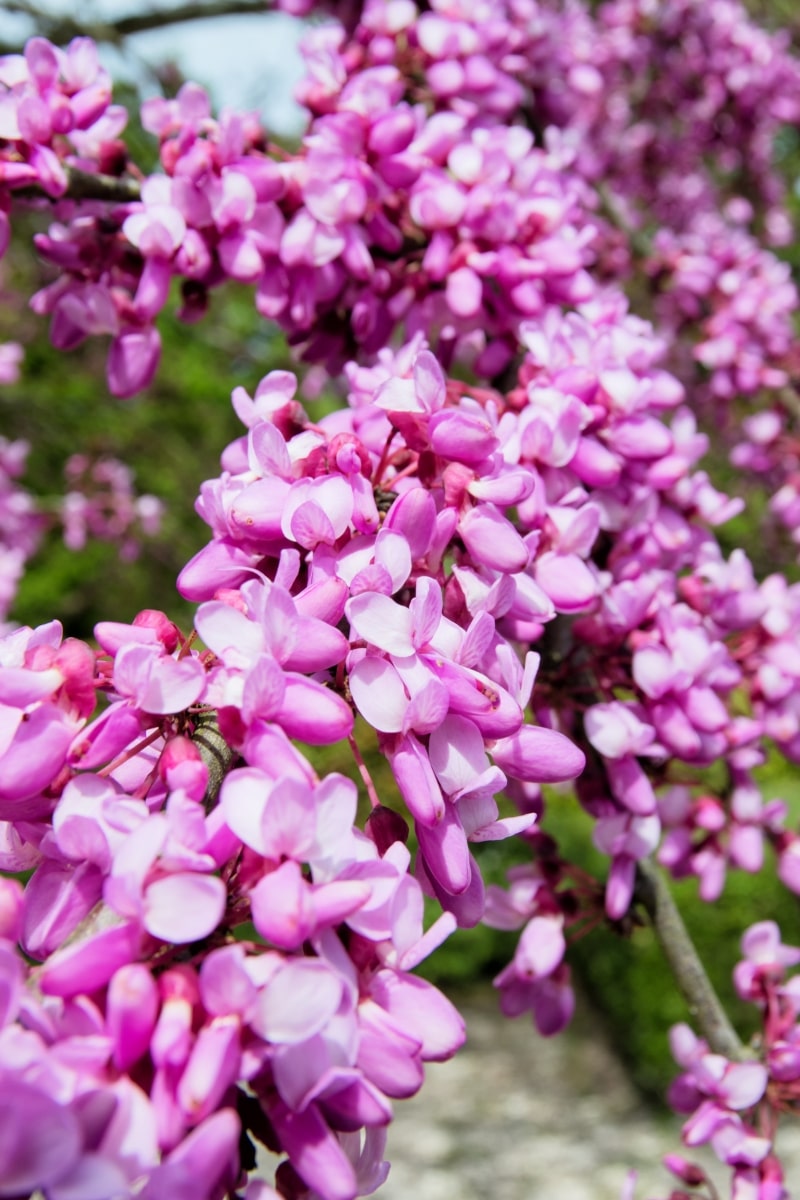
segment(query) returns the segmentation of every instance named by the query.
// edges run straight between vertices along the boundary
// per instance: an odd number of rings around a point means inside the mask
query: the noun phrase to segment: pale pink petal
[[[391,663],[385,659],[369,656],[365,656],[354,665],[349,674],[350,690],[358,710],[373,728],[382,732],[398,732],[403,729],[405,715],[410,701],[399,675]]]
[[[346,614],[352,625],[355,635],[382,650],[397,657],[409,657],[415,652],[412,637],[412,616],[408,609],[396,603],[388,597],[372,593],[365,593],[351,599],[346,606]]]
[[[284,966],[273,975],[260,994],[251,1023],[257,1034],[274,1043],[291,1043],[303,1041],[323,1029],[336,1012],[342,999],[343,981],[321,961],[307,958],[289,959]]]
[[[184,872],[167,876],[152,883],[145,889],[143,922],[146,929],[153,936],[174,944],[186,944],[205,938],[216,929],[224,914],[227,897],[227,890],[222,880],[215,876]]]
[[[551,599],[558,610],[565,612],[576,612],[586,607],[597,594],[598,586],[595,577],[582,559],[573,554],[558,554],[548,551],[541,555],[535,562],[534,572],[536,581],[542,589]]]

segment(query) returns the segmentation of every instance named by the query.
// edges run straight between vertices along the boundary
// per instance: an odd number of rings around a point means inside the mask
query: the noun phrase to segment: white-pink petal
[[[225,884],[216,876],[185,872],[180,872],[155,881],[146,888],[144,899],[144,926],[152,936],[174,944],[187,944],[206,937],[216,929],[223,917],[227,896]]]
[[[404,718],[410,702],[398,673],[388,660],[375,657],[364,657],[354,665],[349,674],[350,690],[357,709],[372,727],[381,732],[400,732],[403,728]]]
[[[335,1014],[341,1002],[343,989],[342,980],[320,961],[312,959],[293,959],[273,975],[261,992],[250,1025],[262,1037],[271,1043],[288,1044],[305,1041],[321,1031]]]
[[[414,655],[414,645],[412,639],[412,617],[410,611],[385,596],[375,593],[363,593],[348,601],[345,611],[356,636],[385,652],[401,658]]]

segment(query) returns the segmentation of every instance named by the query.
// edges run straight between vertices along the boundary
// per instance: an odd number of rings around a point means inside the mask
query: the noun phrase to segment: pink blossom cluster
[[[655,790],[655,807],[645,802],[645,812],[656,813],[664,834],[657,856],[676,878],[697,876],[702,898],[713,902],[722,892],[728,866],[756,873],[765,866],[765,846],[770,844],[777,857],[777,874],[792,891],[800,891],[800,849],[796,832],[787,824],[788,806],[780,799],[764,801],[754,771],[764,763],[770,743],[792,761],[797,761],[797,586],[774,574],[759,584],[743,551],[736,550],[727,561],[707,550],[694,570],[681,578],[671,612],[682,615],[685,626],[680,642],[674,642],[671,655],[648,639],[633,653],[633,679],[640,691],[639,699],[592,706],[585,719],[590,743],[605,756],[616,755],[620,764],[633,755],[650,761],[651,782],[667,784]],[[710,789],[700,772],[695,783],[673,781],[657,767],[665,749],[688,762],[703,762],[687,739],[683,751],[663,740],[678,729],[686,739],[695,705],[700,709],[694,736],[713,749],[709,760],[726,762],[727,785],[718,791]],[[681,706],[681,724],[658,725],[669,690]],[[678,692],[663,686],[676,670],[683,677]],[[704,663],[714,670],[704,681],[697,668]],[[737,697],[747,699],[746,715],[735,703]]]
[[[669,1101],[674,1109],[689,1116],[682,1129],[683,1143],[690,1148],[709,1143],[720,1161],[732,1169],[731,1194],[767,1200],[788,1200],[783,1171],[775,1152],[778,1112],[790,1110],[797,1103],[800,1074],[800,995],[798,975],[787,978],[787,969],[800,963],[800,949],[784,945],[776,923],[764,920],[750,927],[743,936],[741,947],[744,957],[734,969],[734,981],[739,997],[761,1009],[763,1029],[759,1036],[759,1057],[734,1063],[715,1053],[685,1025],[675,1026],[671,1033],[672,1054],[684,1071],[670,1088]],[[706,1185],[714,1195],[714,1185],[704,1168],[680,1155],[667,1155],[665,1165],[687,1187],[700,1188]]]
[[[601,79],[594,89],[595,112],[582,130],[589,153],[594,153],[597,166],[635,210],[652,212],[658,222],[679,230],[691,224],[699,209],[714,211],[730,197],[749,196],[765,214],[767,240],[782,245],[792,236],[784,205],[785,183],[775,165],[773,139],[782,125],[796,122],[800,113],[800,69],[790,51],[788,35],[759,28],[738,0],[716,0],[711,4],[681,0],[665,5],[651,5],[648,0],[615,0],[599,9],[596,33],[599,45],[595,58]],[[578,123],[589,105],[573,102]]]
[[[296,594],[304,612],[350,626],[348,650],[328,630],[329,650],[314,666],[337,668],[357,709],[375,731],[415,823],[427,885],[462,924],[473,924],[483,912],[482,884],[467,843],[525,829],[529,784],[569,777],[566,761],[557,774],[555,732],[519,730],[538,664],[535,653],[521,669],[514,645],[548,645],[549,630],[573,617],[573,637],[540,669],[533,707],[543,725],[584,735],[589,764],[578,786],[582,801],[596,819],[595,844],[613,859],[605,902],[610,917],[622,917],[632,901],[636,862],[662,846],[661,856],[677,876],[696,873],[709,900],[720,893],[727,863],[755,872],[762,867],[764,834],[778,848],[787,881],[795,877],[783,805],[763,805],[751,771],[764,760],[765,710],[754,692],[754,717],[737,716],[731,705],[745,678],[756,679],[770,649],[757,624],[770,607],[741,551],[726,565],[709,529],[739,509],[692,468],[708,445],[685,410],[678,410],[670,430],[658,417],[681,401],[680,386],[656,366],[661,347],[647,327],[608,304],[597,327],[576,316],[522,332],[529,346],[518,388],[508,396],[446,380],[432,355],[416,342],[372,368],[348,367],[351,406],[310,427],[296,399],[294,377],[275,371],[261,382],[253,400],[239,389],[233,402],[249,433],[225,451],[222,476],[203,485],[197,507],[215,535],[180,576],[184,595],[202,601],[197,626],[205,642],[235,672],[230,694],[239,695],[242,671],[264,673],[254,656],[267,644],[287,668],[296,634],[252,632],[255,611],[271,612],[261,584],[244,582],[254,571]],[[697,769],[723,758],[738,781],[730,803],[701,808],[689,788],[660,791],[666,763],[676,758]],[[348,732],[331,695],[316,705],[318,737],[330,724],[331,740]],[[499,824],[493,794],[510,785],[524,816]],[[238,625],[251,648],[246,661],[228,645]],[[228,733],[239,746],[246,737],[241,707]],[[284,711],[288,698],[270,690],[271,712]],[[283,630],[298,621],[284,599]],[[455,774],[447,762],[456,753],[465,760]],[[296,733],[309,741],[310,729],[298,723]],[[609,555],[602,538],[615,539]]]
[[[782,801],[764,802],[756,779],[771,747],[800,762],[800,590],[778,574],[759,581],[743,549],[724,556],[716,533],[745,503],[719,490],[703,467],[710,443],[690,405],[754,397],[733,464],[776,485],[772,507],[791,530],[800,512],[796,440],[785,426],[794,355],[791,274],[754,236],[762,219],[772,245],[786,239],[782,192],[769,157],[777,125],[800,115],[800,73],[780,40],[757,32],[732,0],[613,0],[594,15],[577,3],[372,0],[308,34],[303,98],[312,120],[296,155],[277,148],[251,113],[215,116],[198,86],[144,104],[143,123],[159,140],[162,167],[132,199],[118,113],[90,42],[59,50],[40,39],[0,63],[0,251],[13,192],[36,187],[56,203],[55,222],[36,244],[60,275],[33,298],[60,349],[106,333],[110,390],[129,396],[150,382],[161,350],[155,321],[179,279],[184,320],[202,317],[212,290],[229,279],[254,286],[256,307],[311,359],[345,372],[348,406],[311,423],[288,370],[232,395],[243,429],[196,501],[211,538],[180,574],[180,592],[199,606],[188,638],[161,611],[96,626],[97,651],[64,636],[57,622],[0,639],[0,869],[29,881],[0,881],[0,1098],[1,1177],[12,1195],[176,1197],[351,1200],[380,1186],[392,1103],[420,1088],[425,1062],[450,1057],[465,1035],[453,1006],[410,971],[459,924],[521,930],[514,958],[495,980],[506,1014],[530,1012],[540,1033],[558,1032],[572,1016],[567,939],[605,916],[623,929],[636,896],[637,864],[651,856],[716,900],[730,868],[759,871],[771,844],[782,881],[800,893],[800,841]],[[734,1173],[734,1196],[783,1197],[771,1133],[749,1117],[796,1100],[799,1004],[783,970],[800,959],[768,923],[748,931],[735,983],[765,1014],[764,1064],[729,1062],[681,1026],[672,1041],[684,1073],[672,1091],[688,1146],[708,1142]],[[124,466],[74,456],[64,514],[68,545],[156,522],[153,498],[135,498]],[[602,886],[579,873],[538,828],[552,786],[578,778],[576,790],[610,870]],[[0,444],[0,605],[38,537],[38,517],[17,483],[26,447]],[[533,861],[512,868],[506,889],[485,886],[477,846],[516,835]],[[357,785],[338,773],[319,777],[298,744],[350,747],[371,811],[359,822]],[[630,312],[621,287],[640,266],[662,330]],[[65,200],[74,171],[111,176],[113,199]],[[257,1144],[284,1156],[272,1187],[249,1183]],[[374,745],[388,762],[397,789],[381,797],[364,760]],[[670,1166],[684,1185],[704,1184],[701,1169],[675,1157]],[[441,911],[424,929],[424,896]],[[643,223],[660,222],[642,255]]]
[[[263,644],[260,663],[278,674],[248,683],[241,666],[246,637],[234,666],[192,650],[163,614],[146,611],[128,626],[109,621],[98,626],[99,655],[50,626],[16,631],[2,642],[3,751],[0,760],[0,857],[4,871],[33,871],[25,887],[4,880],[2,895],[2,1021],[0,1065],[4,1097],[20,1096],[19,1106],[5,1106],[0,1176],[15,1193],[44,1188],[48,1197],[186,1194],[220,1197],[239,1182],[241,1130],[289,1156],[281,1170],[325,1200],[343,1200],[372,1191],[385,1176],[382,1152],[392,1099],[414,1094],[423,1080],[423,1062],[450,1056],[464,1038],[462,1020],[436,989],[407,974],[454,926],[448,914],[423,933],[421,887],[408,873],[410,853],[379,814],[365,834],[355,827],[357,788],[339,774],[320,779],[286,735],[300,732],[290,704],[268,706],[266,693],[283,689],[308,716],[321,684],[307,677],[343,638],[318,618],[298,618],[303,643],[281,664]],[[209,698],[224,691],[221,717],[250,723],[241,763],[209,799],[209,772],[191,738]],[[275,584],[270,632],[280,637],[280,598]],[[97,689],[108,695],[107,707],[91,722]],[[209,631],[215,622],[214,603],[200,609]],[[308,738],[319,742],[342,734],[338,728]],[[44,1153],[41,1129],[52,1127],[50,1148]],[[15,942],[39,966],[27,967]]]
[[[424,1061],[449,1056],[464,1037],[459,1017],[435,990],[406,974],[459,922],[472,925],[484,915],[484,886],[469,844],[529,829],[536,813],[502,817],[495,798],[508,781],[559,781],[579,773],[584,755],[557,730],[525,723],[524,712],[538,665],[534,654],[522,665],[485,606],[472,615],[443,562],[462,543],[461,570],[493,548],[497,582],[523,572],[531,551],[502,511],[534,486],[499,450],[500,441],[481,406],[447,400],[448,384],[431,353],[416,345],[379,369],[385,380],[359,409],[359,435],[336,415],[316,429],[303,420],[288,373],[267,375],[253,401],[240,389],[233,399],[249,432],[225,451],[223,477],[204,486],[200,507],[218,535],[182,573],[183,591],[201,600],[195,627],[208,649],[197,651],[161,613],[143,612],[131,626],[107,621],[95,629],[101,652],[62,638],[58,625],[20,630],[4,641],[0,688],[5,712],[0,794],[4,870],[33,871],[23,893],[9,891],[9,1046],[29,1032],[29,1054],[3,1061],[4,1079],[24,1084],[30,1113],[61,1109],[62,1153],[36,1167],[38,1143],[20,1132],[5,1169],[56,1197],[90,1180],[99,1195],[150,1192],[192,1170],[201,1144],[208,1155],[208,1197],[237,1179],[240,1128],[288,1155],[287,1172],[326,1200],[343,1200],[373,1189],[383,1176],[381,1131],[391,1118],[390,1101],[417,1091]],[[357,788],[341,775],[320,780],[289,738],[322,745],[351,736],[354,705],[376,731],[417,829],[416,879],[412,878],[404,820],[373,797],[366,833],[355,828]],[[192,740],[210,709],[240,762],[210,798],[208,770]],[[18,999],[25,970],[12,944],[17,939],[31,960],[45,1012]],[[422,924],[423,888],[446,910],[426,933]],[[66,1038],[72,1048],[56,1092],[50,1082]],[[229,934],[250,921],[258,939],[231,943]],[[98,689],[108,704],[91,719]]]
[[[463,3],[439,0],[421,7],[409,0],[364,3],[357,27],[347,34],[334,24],[324,24],[308,35],[304,46],[308,73],[299,98],[315,117],[331,112],[355,77],[397,65],[415,84],[410,94],[440,112],[455,112],[475,127],[533,121],[538,137],[567,135],[561,143],[582,178],[605,181],[627,203],[655,213],[660,222],[678,229],[702,207],[717,208],[720,196],[751,194],[771,209],[769,228],[776,242],[786,241],[788,226],[783,209],[784,185],[773,163],[773,137],[781,124],[794,122],[800,113],[800,70],[789,52],[787,37],[760,30],[737,0],[718,0],[712,5],[687,0],[656,6],[645,0],[616,0],[592,10],[580,3],[564,7],[539,0],[505,0],[501,3]]]
[[[410,6],[367,7],[364,23],[367,51],[335,67],[346,43],[335,27],[322,27],[308,58],[318,75],[328,55],[327,90],[312,89],[306,99],[317,114],[298,159],[278,162],[252,118],[213,119],[204,93],[189,84],[174,101],[149,101],[144,120],[161,139],[165,175],[146,181],[139,203],[119,207],[117,233],[104,217],[102,274],[90,251],[98,229],[96,216],[54,228],[40,246],[67,272],[43,294],[36,305],[54,313],[53,335],[65,347],[85,334],[117,331],[109,362],[115,390],[134,390],[154,369],[159,338],[150,323],[163,303],[171,275],[182,273],[198,313],[205,290],[225,275],[257,283],[257,304],[294,333],[315,330],[316,352],[331,356],[323,310],[345,309],[358,324],[362,310],[353,285],[375,296],[375,247],[398,254],[395,280],[356,336],[364,352],[382,344],[399,318],[433,333],[447,362],[458,346],[479,371],[496,373],[506,362],[518,335],[527,351],[518,388],[507,401],[479,391],[459,401],[463,415],[438,410],[444,405],[442,378],[418,385],[413,396],[376,369],[372,383],[384,389],[376,408],[390,416],[398,473],[376,438],[352,452],[354,464],[316,481],[320,502],[300,499],[293,475],[319,469],[248,450],[247,469],[256,473],[242,502],[239,483],[208,491],[202,505],[218,540],[184,573],[184,587],[198,599],[262,566],[268,551],[312,554],[311,579],[352,583],[339,567],[325,563],[319,546],[376,533],[380,515],[367,480],[381,465],[392,469],[371,483],[394,490],[394,474],[423,483],[434,499],[436,526],[428,545],[416,547],[434,579],[416,599],[435,615],[400,638],[371,633],[391,620],[396,609],[350,595],[338,616],[349,620],[365,662],[347,661],[361,704],[396,694],[400,710],[410,694],[395,659],[417,658],[434,635],[437,605],[464,628],[486,616],[501,636],[536,643],[556,614],[586,613],[575,626],[597,653],[587,694],[597,685],[611,704],[588,704],[586,738],[605,761],[594,785],[584,782],[584,800],[599,819],[597,841],[613,856],[609,911],[618,916],[630,900],[635,862],[658,841],[657,801],[639,755],[658,761],[668,754],[699,764],[754,746],[761,730],[730,721],[728,698],[742,681],[725,639],[731,630],[677,600],[674,574],[715,557],[705,526],[727,520],[737,506],[715,490],[702,472],[690,471],[707,446],[686,412],[675,416],[671,432],[660,421],[681,398],[677,382],[654,367],[661,350],[651,331],[628,317],[614,295],[597,292],[583,266],[594,238],[591,225],[578,233],[583,203],[590,203],[557,148],[546,152],[502,121],[525,97],[482,61],[466,14],[433,12],[420,18]],[[430,76],[434,111],[400,101],[399,44],[409,38]],[[370,713],[381,734],[402,735],[388,754],[399,763],[434,717]],[[400,562],[375,558],[375,577],[359,587],[389,596],[417,581],[405,551]],[[678,832],[672,832],[673,866],[697,861],[693,802],[682,808],[683,852],[676,851]],[[488,41],[508,67],[514,23],[498,26]],[[443,886],[451,904],[464,882],[464,868],[456,886],[448,865],[430,886]],[[508,221],[533,239],[521,254],[506,244]],[[459,552],[450,577],[434,578],[453,545]],[[442,780],[426,779],[433,812],[439,812]],[[515,693],[501,664],[486,675]],[[118,335],[121,298],[127,291],[126,333]],[[604,538],[614,538],[613,553],[595,561]],[[634,682],[638,703],[614,699]],[[762,292],[748,306],[753,319],[761,319]],[[282,568],[293,587],[295,563],[290,556]],[[502,233],[492,223],[507,197]],[[494,729],[510,737],[518,716]],[[503,507],[515,508],[517,527],[500,515]],[[579,313],[564,318],[561,305],[578,303]],[[409,288],[409,253],[419,267]],[[496,284],[513,305],[500,309]],[[588,94],[590,71],[576,72]]]
[[[126,560],[135,557],[139,549],[139,535],[154,536],[159,532],[164,505],[152,494],[135,494],[132,470],[116,458],[103,458],[92,462],[86,455],[75,454],[65,464],[65,474],[68,490],[60,502],[60,518],[63,524],[65,542],[70,549],[80,550],[90,538],[119,543],[121,557]]]
[[[795,891],[798,887],[796,836],[786,827],[787,809],[783,801],[764,801],[754,771],[765,762],[769,740],[779,738],[783,753],[791,754],[795,646],[789,622],[779,621],[777,576],[758,586],[746,557],[738,550],[727,563],[707,542],[699,563],[683,575],[678,588],[654,577],[637,599],[650,598],[636,610],[637,626],[625,626],[619,606],[608,609],[613,622],[590,670],[614,697],[588,707],[584,720],[585,736],[603,761],[593,760],[578,787],[583,803],[596,818],[595,844],[613,859],[606,900],[608,914],[618,918],[627,909],[633,891],[635,861],[654,852],[675,877],[697,876],[702,898],[712,902],[722,893],[728,866],[756,873],[765,865],[765,843],[777,852],[779,876]],[[712,762],[726,766],[726,785],[718,792],[709,788],[702,768]],[[578,628],[595,639],[600,632],[597,613],[580,619]],[[696,773],[677,782],[669,769],[674,762],[683,762]],[[741,697],[749,699],[749,711],[741,712]],[[627,596],[620,584],[611,591]],[[620,659],[621,645],[631,654]]]
[[[742,774],[763,760],[760,723],[737,716],[730,702],[744,675],[731,642],[733,633],[757,621],[765,607],[743,554],[736,572],[725,563],[710,529],[736,513],[741,506],[715,490],[704,472],[692,469],[708,448],[689,411],[678,408],[668,428],[658,417],[682,399],[677,382],[656,368],[658,345],[646,327],[614,320],[609,308],[606,328],[566,319],[549,342],[540,331],[523,334],[531,348],[522,370],[529,379],[529,405],[520,415],[520,423],[538,423],[537,400],[551,404],[559,391],[558,403],[576,419],[579,395],[586,406],[568,441],[559,444],[552,468],[541,449],[537,454],[545,491],[556,501],[547,516],[563,530],[572,505],[593,516],[584,527],[585,555],[577,564],[561,551],[554,561],[574,586],[584,581],[579,604],[551,591],[557,610],[578,614],[560,652],[563,662],[546,673],[539,704],[551,703],[564,722],[566,709],[578,710],[588,746],[588,766],[578,786],[582,802],[597,820],[596,843],[613,861],[606,901],[610,916],[621,917],[631,901],[636,861],[654,852],[661,838],[658,791],[665,765],[676,759],[696,767],[723,758]],[[697,603],[710,575],[719,583],[713,604]],[[558,679],[583,682],[583,696],[566,693]],[[688,813],[683,813],[683,835],[692,844]]]
[[[524,715],[537,668],[537,655],[529,654],[523,667],[492,610],[503,589],[503,612],[515,604],[521,617],[536,620],[553,614],[552,602],[526,569],[532,551],[502,510],[533,492],[533,478],[505,459],[491,421],[468,397],[448,404],[448,385],[435,358],[417,343],[372,372],[354,371],[354,407],[310,427],[294,397],[296,379],[284,371],[267,375],[252,398],[239,389],[233,402],[249,433],[225,451],[222,476],[203,485],[198,507],[215,537],[183,570],[178,586],[189,599],[201,600],[196,629],[225,669],[211,695],[233,744],[246,745],[255,720],[275,715],[306,741],[332,741],[350,734],[351,713],[336,694],[313,682],[268,685],[261,654],[269,650],[285,672],[298,667],[314,672],[333,667],[356,709],[376,732],[412,818],[420,846],[417,869],[429,891],[466,926],[483,916],[484,883],[468,844],[505,837],[530,826],[533,814],[501,818],[495,798],[508,780],[551,781],[573,778],[583,766],[583,755],[557,730],[526,725]],[[228,727],[227,708],[234,702],[237,712]],[[335,628],[345,619],[348,638]]]
[[[800,445],[789,418],[793,417],[791,391],[785,389],[777,395],[778,403],[750,414],[742,420],[741,433],[745,438],[732,447],[730,458],[734,466],[752,474],[769,491],[768,511],[796,547],[800,544]]]
[[[507,891],[493,884],[488,889],[484,923],[493,928],[511,930],[523,928],[513,959],[495,978],[494,985],[499,990],[501,1008],[505,1015],[515,1017],[530,1010],[538,1032],[544,1036],[551,1036],[561,1031],[571,1020],[575,1005],[569,966],[565,961],[567,929],[592,907],[599,911],[597,888],[592,895],[581,897],[574,886],[564,886],[564,868],[552,843],[537,829],[527,835],[536,856],[534,862],[509,869]]]
[[[64,496],[52,500],[37,498],[21,484],[30,445],[22,440],[12,442],[0,437],[0,629],[11,628],[6,624],[26,564],[39,548],[44,532],[56,523],[62,526],[65,543],[70,549],[81,549],[89,537],[119,543],[121,556],[129,558],[137,553],[141,536],[155,536],[160,526],[162,506],[155,496],[135,493],[131,470],[116,459],[105,459],[92,463],[86,455],[74,455],[64,468],[68,490]]]
[[[61,277],[33,299],[37,312],[50,314],[53,343],[66,350],[89,334],[113,334],[107,377],[113,393],[128,396],[151,381],[161,344],[153,322],[167,300],[171,278],[183,280],[182,316],[190,321],[204,314],[209,290],[228,279],[255,285],[255,303],[261,315],[279,322],[293,342],[306,342],[306,356],[339,367],[353,347],[374,355],[401,323],[409,334],[422,329],[447,361],[456,351],[474,361],[480,374],[497,374],[512,359],[518,322],[554,302],[576,304],[593,293],[587,272],[593,229],[583,218],[591,196],[562,170],[558,156],[535,146],[533,135],[517,126],[471,129],[465,118],[406,104],[399,69],[388,66],[356,76],[342,94],[338,107],[313,121],[297,156],[279,155],[254,118],[228,114],[214,120],[206,94],[187,84],[174,101],[152,100],[143,105],[143,123],[160,138],[164,172],[143,181],[140,201],[99,212],[83,212],[37,239],[37,248],[63,271]]]
[[[111,81],[107,71],[100,66],[96,46],[90,38],[76,38],[64,51],[40,37],[29,40],[23,55],[6,55],[0,59],[0,257],[6,251],[9,235],[8,215],[12,193],[21,188],[39,188],[53,199],[62,196],[67,188],[66,164],[94,171],[112,169],[116,139],[126,124],[128,112],[121,106],[111,104]]]
[[[691,327],[697,340],[693,350],[694,359],[709,372],[709,390],[715,399],[729,401],[738,396],[778,390],[788,383],[790,352],[793,342],[792,316],[799,302],[789,266],[760,245],[740,224],[717,213],[703,212],[683,232],[658,231],[646,269],[655,276],[660,291],[659,310],[664,326],[677,331]],[[744,203],[744,222],[752,217],[752,208]]]
[[[149,384],[161,353],[155,321],[176,275],[182,282],[182,317],[194,321],[206,311],[209,290],[228,279],[254,284],[257,308],[266,318],[277,320],[308,357],[337,368],[354,351],[374,356],[399,324],[408,335],[421,329],[447,366],[455,354],[494,379],[513,358],[520,320],[537,316],[552,302],[579,306],[594,297],[591,263],[620,279],[631,272],[594,184],[613,187],[615,205],[652,193],[648,205],[664,224],[660,239],[703,238],[722,195],[714,182],[722,173],[737,181],[745,167],[727,160],[734,146],[780,218],[778,178],[768,159],[778,122],[800,111],[800,76],[780,41],[755,30],[737,4],[673,3],[654,23],[637,3],[606,5],[596,20],[577,5],[567,14],[535,2],[460,7],[442,3],[421,14],[410,0],[365,5],[354,30],[326,23],[307,35],[308,76],[300,91],[312,121],[296,156],[277,150],[252,115],[212,117],[207,96],[188,84],[174,101],[148,101],[142,120],[160,140],[163,174],[144,180],[139,202],[79,204],[37,242],[63,276],[33,300],[38,312],[51,314],[51,336],[58,347],[69,348],[88,335],[112,335],[107,377],[113,394],[130,395]],[[698,353],[718,367],[720,389],[729,367],[749,378],[778,371],[771,361],[752,363],[752,339],[771,351],[786,323],[786,302],[774,298],[760,315],[752,305],[780,265],[763,250],[752,282],[731,314],[725,303]],[[736,221],[718,219],[712,277],[723,275],[722,294],[735,273],[723,260],[733,254],[738,272],[753,275]],[[641,79],[666,79],[664,90],[638,88],[646,98],[632,109],[628,98]],[[96,145],[109,156],[119,130],[101,128]],[[677,296],[697,285],[674,263]],[[691,54],[672,53],[678,27]],[[530,133],[517,118],[535,114]],[[747,202],[737,199],[730,208],[741,214]]]
[[[728,865],[758,872],[766,837],[779,854],[782,877],[796,887],[794,836],[785,827],[785,806],[763,803],[751,772],[765,760],[764,740],[780,727],[789,746],[786,713],[794,701],[790,624],[776,645],[760,621],[776,622],[775,583],[759,586],[742,551],[725,563],[711,530],[742,507],[717,491],[696,465],[709,445],[686,409],[676,410],[670,428],[660,419],[683,399],[681,387],[657,365],[663,345],[609,295],[583,318],[550,309],[541,324],[525,323],[520,384],[507,395],[446,381],[432,356],[416,342],[372,368],[348,367],[351,407],[310,428],[296,401],[294,377],[277,372],[263,380],[253,400],[239,391],[233,401],[250,433],[223,456],[223,476],[204,485],[198,507],[215,537],[181,575],[183,593],[199,601],[240,583],[254,570],[317,590],[328,622],[349,621],[348,688],[358,710],[376,730],[416,824],[430,886],[465,925],[481,918],[481,884],[465,844],[487,835],[473,815],[447,834],[461,839],[461,867],[443,861],[426,828],[437,829],[445,796],[462,791],[436,763],[450,738],[472,756],[476,775],[489,769],[486,750],[514,788],[550,778],[520,761],[514,771],[490,743],[515,735],[533,678],[517,685],[506,664],[517,662],[513,644],[548,646],[548,628],[573,617],[572,635],[540,672],[533,706],[541,722],[583,736],[590,763],[578,786],[581,800],[596,819],[595,844],[613,860],[605,903],[615,920],[631,905],[637,861],[656,851],[676,876],[697,875],[708,900],[720,895]],[[490,719],[457,694],[464,677],[430,658],[443,653],[444,619],[461,627],[448,657],[479,671],[498,691]],[[728,801],[703,800],[691,787],[669,788],[666,767],[676,759],[698,770],[721,759],[734,780]],[[219,655],[226,648],[219,634],[206,630],[200,609],[199,632]],[[754,706],[747,718],[734,708],[744,686]],[[780,659],[786,684],[766,692]],[[475,657],[479,629],[490,657]],[[478,727],[467,734],[462,717]]]

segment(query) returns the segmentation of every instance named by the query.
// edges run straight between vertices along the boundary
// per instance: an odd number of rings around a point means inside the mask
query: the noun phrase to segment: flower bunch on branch
[[[115,1200],[118,1196],[350,1200],[380,1187],[392,1102],[417,1092],[427,1063],[452,1056],[465,1036],[456,1008],[412,970],[460,925],[520,930],[516,953],[495,980],[506,1014],[530,1012],[541,1034],[557,1034],[573,1014],[568,942],[604,921],[623,931],[649,918],[701,1031],[672,1038],[684,1075],[672,1094],[689,1145],[709,1141],[733,1174],[734,1197],[786,1198],[773,1140],[779,1113],[796,1107],[793,990],[781,972],[797,960],[770,924],[749,931],[736,985],[766,1016],[761,1046],[744,1047],[713,992],[653,858],[675,878],[696,877],[703,901],[718,899],[729,871],[771,868],[800,894],[800,838],[783,801],[763,798],[758,773],[772,753],[800,762],[800,592],[785,572],[760,576],[745,546],[724,552],[718,531],[745,510],[754,477],[774,484],[773,514],[792,527],[797,506],[795,283],[774,248],[790,239],[790,210],[770,152],[780,124],[800,116],[800,69],[782,40],[756,30],[734,2],[554,6],[529,0],[474,4],[371,0],[341,23],[313,26],[306,40],[308,129],[295,151],[278,148],[255,114],[214,113],[198,85],[142,105],[142,124],[157,139],[161,169],[146,175],[121,141],[126,120],[88,38],[61,49],[38,37],[0,62],[0,253],[19,206],[47,213],[35,247],[58,273],[32,300],[60,350],[107,335],[109,391],[131,397],[154,378],[162,346],[157,323],[177,282],[182,320],[201,321],[214,291],[230,281],[252,285],[256,309],[337,382],[346,403],[313,422],[294,372],[277,369],[231,399],[243,428],[195,503],[210,538],[179,574],[178,591],[199,607],[188,633],[156,609],[97,624],[93,647],[49,624],[11,629],[0,644],[0,1097],[0,1195]],[[124,467],[73,458],[65,517],[69,545],[155,519],[154,504],[133,501]],[[571,781],[609,868],[598,881],[564,856],[544,826]],[[9,486],[6,570],[18,573],[35,535],[35,520]],[[479,845],[515,837],[521,851],[504,888],[483,882]],[[342,744],[352,756],[354,780],[314,766],[312,748]],[[250,1180],[259,1151],[280,1154],[273,1186]],[[715,483],[710,427],[739,475]],[[669,1166],[686,1186],[707,1186],[703,1169],[674,1158]],[[377,753],[387,760],[389,787],[369,769]]]

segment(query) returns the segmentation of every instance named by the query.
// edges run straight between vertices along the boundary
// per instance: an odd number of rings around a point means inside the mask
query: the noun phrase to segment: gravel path
[[[507,1021],[498,1014],[496,998],[490,989],[459,1005],[467,1020],[468,1043],[452,1062],[430,1065],[422,1092],[412,1100],[396,1103],[387,1152],[393,1164],[388,1181],[377,1194],[380,1200],[618,1200],[629,1169],[638,1170],[637,1200],[667,1197],[675,1180],[659,1163],[664,1152],[680,1152],[679,1121],[655,1117],[641,1102],[613,1055],[599,1038],[568,1035],[547,1041],[538,1037],[528,1020]],[[792,1194],[800,1197],[800,1124],[786,1125],[780,1142]],[[725,1170],[718,1170],[722,1196],[728,1196]]]

